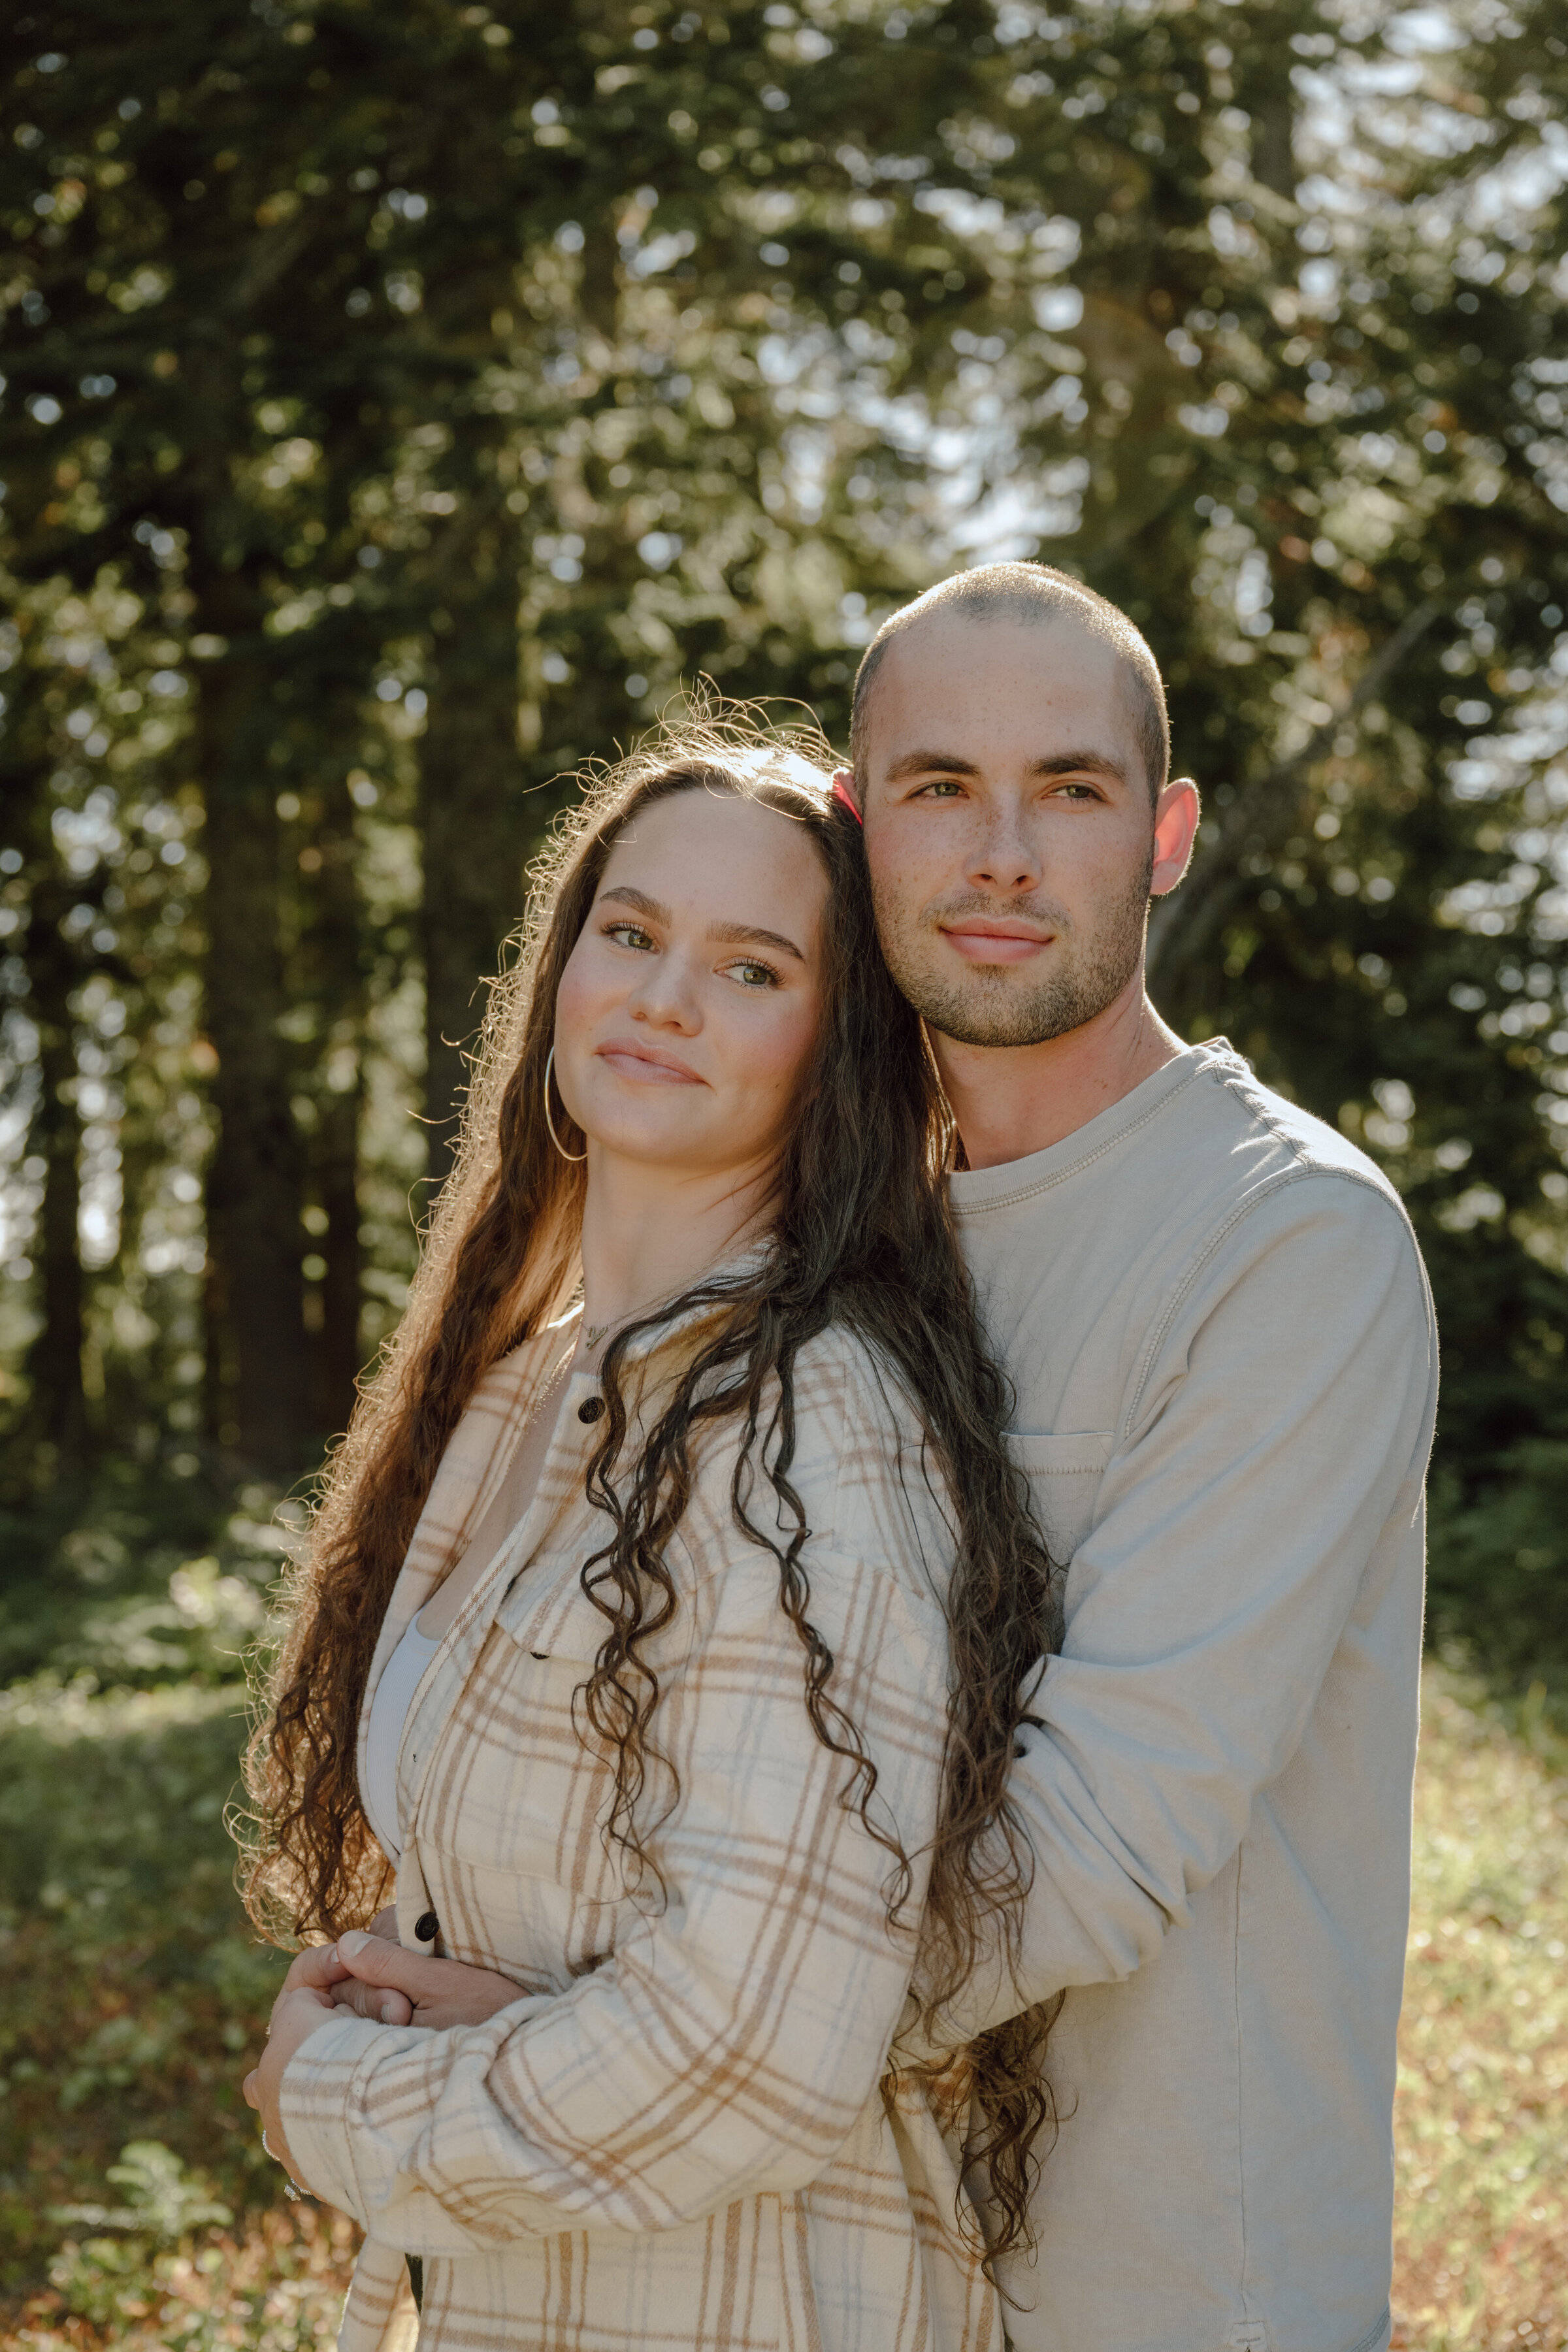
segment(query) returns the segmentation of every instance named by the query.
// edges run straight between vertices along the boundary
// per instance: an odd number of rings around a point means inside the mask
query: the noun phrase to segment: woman
[[[1001,2348],[1000,2311],[963,2173],[989,2159],[993,2248],[1021,2233],[1032,2143],[1047,2116],[1038,2016],[984,2038],[945,2068],[883,2075],[923,1927],[921,1990],[929,2037],[995,1918],[1014,1932],[1026,1867],[1004,1793],[1020,1681],[1047,1642],[1051,1572],[1003,1444],[1004,1388],[979,1339],[944,1202],[950,1130],[920,1030],[881,963],[855,825],[796,743],[741,725],[678,731],[591,785],[539,870],[528,950],[494,992],[460,1151],[398,1339],[333,1467],[251,1767],[263,1836],[249,1880],[255,1916],[328,1937],[369,1919],[393,1877],[401,1944],[449,1959],[458,1996],[430,2028],[402,2004],[353,2014],[352,1958],[317,1946],[296,1959],[247,2092],[275,2156],[368,2231],[342,2342],[453,2347]]]

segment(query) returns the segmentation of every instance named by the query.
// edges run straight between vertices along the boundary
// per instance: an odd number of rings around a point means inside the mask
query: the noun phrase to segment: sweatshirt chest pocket
[[[1013,1463],[1027,1475],[1035,1510],[1055,1560],[1067,1566],[1093,1526],[1100,1486],[1114,1441],[1114,1433],[1037,1433],[1007,1432],[1006,1442]]]

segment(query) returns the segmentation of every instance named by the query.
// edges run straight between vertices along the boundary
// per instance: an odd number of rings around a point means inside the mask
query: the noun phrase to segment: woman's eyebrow
[[[796,944],[785,936],[763,928],[733,923],[711,925],[708,935],[710,940],[722,943],[768,945],[788,954],[804,964],[806,959]]]
[[[611,886],[599,893],[601,901],[614,900],[626,905],[645,915],[652,920],[668,927],[672,923],[673,918],[670,909],[661,902],[630,886]]]
[[[734,923],[720,923],[710,927],[707,937],[715,943],[768,945],[805,963],[806,960],[799,947],[786,936],[761,927]],[[609,886],[600,893],[600,903],[613,900],[629,907],[667,929],[674,922],[671,911],[667,906],[630,885]]]

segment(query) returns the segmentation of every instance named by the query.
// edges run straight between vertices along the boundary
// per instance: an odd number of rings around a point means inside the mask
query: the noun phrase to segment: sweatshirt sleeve
[[[480,2026],[434,2032],[337,2019],[312,2032],[285,2073],[284,2128],[304,2180],[383,2241],[424,2255],[479,2252],[518,2237],[580,2229],[645,2232],[676,2229],[748,2194],[790,2191],[817,2176],[847,2139],[877,2083],[910,1976],[923,1874],[918,1867],[904,1928],[889,1928],[885,1902],[891,1857],[842,1798],[849,1766],[818,1741],[805,1707],[803,1647],[780,1605],[776,1561],[731,1532],[732,1552],[697,1596],[699,1638],[656,1717],[656,1739],[680,1772],[678,1807],[649,1842],[668,1893],[630,1916],[609,1958],[561,1994],[524,1997]],[[912,1856],[930,1841],[940,1783],[947,1653],[942,1608],[917,1590],[913,1560],[887,1557],[902,1540],[891,1504],[840,1520],[831,1548],[809,1548],[810,1614],[836,1657],[831,1689],[850,1710],[878,1763],[877,1803]]]
[[[1287,1180],[1239,1214],[1152,1334],[1147,1370],[1107,1466],[1093,1528],[1070,1563],[1066,1642],[1029,1701],[1010,1788],[1036,1859],[1016,1992],[998,1969],[982,1970],[952,2022],[970,2034],[1068,1986],[1122,1980],[1145,1963],[1242,1843],[1254,1799],[1289,1762],[1346,1628],[1374,1612],[1392,1580],[1405,1580],[1413,1639],[1418,1642],[1425,1473],[1436,1405],[1436,1341],[1425,1274],[1406,1223],[1394,1205],[1365,1182],[1312,1171]]]

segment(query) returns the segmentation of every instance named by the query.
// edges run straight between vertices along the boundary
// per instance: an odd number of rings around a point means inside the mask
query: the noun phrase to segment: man
[[[1016,1389],[1017,1454],[1068,1580],[1066,1640],[1030,1701],[1012,1792],[1037,1859],[1017,1987],[977,1992],[972,2031],[1065,1990],[1046,2063],[1064,2120],[1034,2200],[1038,2261],[1003,2264],[1016,2352],[1370,2352],[1388,2343],[1395,2038],[1405,1950],[1422,1612],[1424,1479],[1436,1402],[1436,1341],[1423,1268],[1397,1195],[1365,1157],[1258,1082],[1222,1040],[1190,1048],[1156,1014],[1142,982],[1148,900],[1181,881],[1198,819],[1193,782],[1167,782],[1168,728],[1157,665],[1127,617],[1068,577],[1029,563],[966,572],[893,615],[871,643],[857,680],[851,772],[837,781],[860,813],[884,948],[901,988],[925,1017],[964,1148],[952,1192],[989,1328]]]

